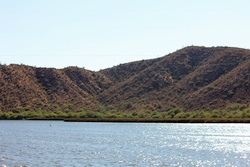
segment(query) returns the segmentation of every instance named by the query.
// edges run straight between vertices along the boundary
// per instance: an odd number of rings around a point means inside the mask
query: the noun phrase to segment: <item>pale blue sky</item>
[[[50,67],[61,68],[69,66],[77,66],[96,71],[122,63],[145,59],[155,58],[160,57],[189,45],[210,46],[231,46],[245,48],[250,48],[250,0],[153,0],[0,0],[0,61],[2,64],[19,63],[40,67]]]

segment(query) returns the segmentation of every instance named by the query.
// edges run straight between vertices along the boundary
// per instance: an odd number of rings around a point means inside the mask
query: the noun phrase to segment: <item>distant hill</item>
[[[170,105],[177,105],[186,110],[190,110],[223,108],[229,103],[238,103],[249,104],[250,98],[250,51],[238,48],[220,47],[207,48],[205,47],[194,47],[188,47],[158,59],[129,63],[101,71],[105,75],[112,80],[113,85],[108,89],[99,95],[99,100],[104,103],[114,104],[118,107],[121,107],[124,102],[129,102],[136,107],[145,106],[145,108],[160,109],[165,108]]]
[[[15,108],[27,108],[38,109],[36,108],[44,109],[44,108],[48,109],[48,106],[59,107],[66,105],[72,105],[72,109],[75,109],[81,107],[92,109],[94,109],[98,106],[98,102],[94,99],[95,95],[107,88],[110,83],[109,79],[102,74],[94,72],[80,68],[74,67],[69,67],[64,69],[42,68],[38,68],[22,65],[11,65],[7,66],[1,65],[0,68],[0,90],[1,94],[0,99],[0,106],[3,111],[6,111]]]
[[[62,69],[44,68],[38,68],[22,65],[0,65],[0,110],[7,111],[16,108],[48,109],[53,110],[53,107],[61,107],[70,105],[72,110],[76,110],[82,108],[94,110],[107,109],[144,111],[153,110],[163,110],[171,106],[177,106],[185,110],[207,110],[223,108],[231,103],[250,104],[250,50],[230,47],[214,47],[208,48],[204,47],[190,46],[160,58],[148,60],[144,60],[123,64],[97,72],[95,72],[76,67],[70,67]]]

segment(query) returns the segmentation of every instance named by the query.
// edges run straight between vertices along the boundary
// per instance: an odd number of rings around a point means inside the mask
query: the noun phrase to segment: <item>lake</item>
[[[250,124],[182,124],[160,123],[95,123],[52,121],[0,121],[0,165],[37,167],[42,166],[66,166],[70,167],[91,166],[229,166],[227,167],[236,166],[243,167],[250,166]]]

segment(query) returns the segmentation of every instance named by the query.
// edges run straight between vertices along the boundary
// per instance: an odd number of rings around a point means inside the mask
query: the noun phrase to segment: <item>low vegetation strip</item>
[[[87,121],[125,122],[249,122],[250,116],[250,106],[237,104],[233,104],[228,106],[223,110],[201,111],[196,111],[184,112],[181,108],[175,107],[170,107],[163,111],[154,111],[150,112],[141,110],[142,111],[123,111],[111,110],[95,111],[87,110],[83,109],[78,111],[72,111],[68,108],[62,111],[59,109],[52,108],[55,110],[54,111],[46,110],[31,110],[26,108],[20,109],[14,109],[11,111],[6,112],[0,111],[0,120],[20,120],[24,119],[26,120],[30,119],[35,120],[55,120],[78,121]]]
[[[122,122],[127,123],[131,122],[138,123],[250,123],[250,118],[161,118],[163,119],[159,118],[71,118],[67,119],[64,119],[65,122]]]

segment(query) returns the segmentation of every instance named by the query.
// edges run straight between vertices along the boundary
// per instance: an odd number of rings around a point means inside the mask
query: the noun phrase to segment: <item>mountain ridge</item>
[[[230,47],[209,47],[189,46],[159,58],[154,59],[137,61],[123,64],[102,70],[96,72],[82,68],[74,67],[69,67],[61,69],[49,68],[38,68],[30,66],[20,65],[0,65],[0,91],[1,95],[0,104],[0,108],[3,112],[17,108],[48,109],[53,110],[53,107],[62,108],[66,105],[70,105],[72,110],[76,111],[80,108],[94,110],[105,110],[106,108],[125,111],[126,110],[133,110],[137,111],[142,110],[164,110],[170,106],[177,106],[187,111],[194,110],[207,110],[225,108],[228,104],[235,103],[239,103],[249,105],[250,101],[250,50]]]

